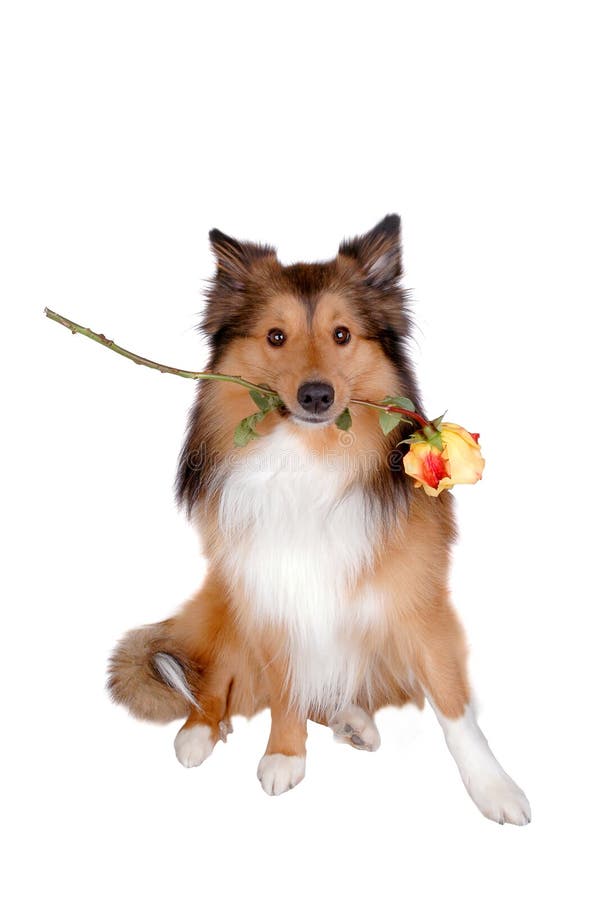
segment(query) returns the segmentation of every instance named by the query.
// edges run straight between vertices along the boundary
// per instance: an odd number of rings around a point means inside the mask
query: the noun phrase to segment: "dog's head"
[[[341,243],[337,256],[327,263],[280,265],[273,247],[238,241],[214,229],[209,235],[217,261],[217,270],[209,293],[203,328],[212,344],[211,368],[242,375],[253,382],[266,384],[279,393],[292,420],[302,426],[332,425],[352,398],[380,400],[385,394],[403,392],[416,400],[416,389],[403,347],[408,330],[404,293],[398,284],[402,274],[399,216],[388,215],[366,234]]]
[[[268,386],[279,394],[285,406],[262,421],[256,429],[265,436],[282,425],[310,451],[331,453],[349,462],[349,478],[359,477],[369,485],[370,496],[378,496],[393,509],[396,499],[405,489],[399,441],[403,427],[384,436],[378,426],[377,411],[351,403],[352,431],[346,436],[334,423],[352,399],[378,401],[389,395],[408,396],[422,412],[405,346],[409,328],[405,295],[399,284],[402,273],[399,216],[389,215],[364,235],[342,242],[335,258],[325,263],[281,265],[273,247],[239,241],[215,230],[209,234],[218,265],[208,296],[202,326],[211,343],[210,370],[240,376],[254,383]],[[207,485],[218,482],[218,473],[228,469],[222,464],[232,456],[234,431],[241,420],[257,410],[247,391],[231,383],[201,382],[180,460],[177,483],[177,497],[191,510]],[[254,443],[245,451],[235,451],[235,456],[253,451]]]

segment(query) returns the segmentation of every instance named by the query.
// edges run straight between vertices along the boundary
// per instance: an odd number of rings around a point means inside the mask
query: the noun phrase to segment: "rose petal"
[[[442,438],[444,445],[444,454],[448,461],[450,477],[454,483],[462,483],[469,484],[474,483],[481,479],[485,463],[479,447],[468,432],[458,426],[449,429],[442,425]]]
[[[449,474],[446,461],[440,451],[434,448],[427,442],[416,442],[411,445],[411,450],[404,456],[404,466],[406,473],[418,481],[435,489],[443,478],[447,478]]]
[[[449,473],[447,469],[445,460],[440,453],[430,449],[430,452],[423,457],[422,479],[428,485],[433,488],[437,488],[442,479],[449,477]]]
[[[447,422],[443,422],[440,427],[443,436],[445,431],[451,433],[454,435],[462,437],[465,442],[471,446],[476,447],[478,446],[478,441],[479,435],[473,435],[461,426],[454,423]]]

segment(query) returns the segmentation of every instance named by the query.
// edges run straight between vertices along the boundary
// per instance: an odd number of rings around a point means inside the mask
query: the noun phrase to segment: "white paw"
[[[305,776],[305,757],[293,756],[281,754],[266,754],[261,760],[258,767],[257,775],[265,792],[272,796],[281,794],[296,786]]]
[[[469,794],[484,816],[501,824],[527,825],[532,818],[529,803],[524,793],[506,773],[492,753],[483,733],[477,724],[472,705],[467,706],[462,717],[452,719],[445,717],[430,699],[437,717],[443,729],[448,747],[458,767],[464,784]]]
[[[374,751],[378,749],[381,742],[378,730],[370,715],[357,705],[351,704],[345,707],[330,720],[329,725],[333,731],[335,740],[346,743],[358,749],[369,751]]]
[[[208,758],[215,746],[215,742],[210,729],[208,725],[196,725],[179,730],[174,742],[175,752],[178,760],[184,767],[193,767],[198,766]]]
[[[501,768],[496,772],[463,778],[467,791],[484,816],[501,824],[508,823],[521,826],[528,824],[531,820],[531,812],[529,803],[524,793],[518,786]]]

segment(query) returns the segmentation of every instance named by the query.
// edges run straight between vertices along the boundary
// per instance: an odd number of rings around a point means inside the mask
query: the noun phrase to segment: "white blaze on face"
[[[356,486],[345,489],[350,474],[345,467],[348,463],[338,454],[325,458],[308,450],[284,421],[270,437],[258,440],[251,453],[230,473],[221,492],[220,523],[224,537],[224,565],[235,584],[240,586],[257,625],[283,625],[288,635],[287,651],[291,658],[289,677],[293,700],[304,713],[310,706],[329,713],[352,699],[360,666],[357,643],[349,639],[350,632],[369,627],[379,617],[380,601],[370,593],[362,599],[349,600],[359,574],[371,564],[377,531],[376,522],[362,490]]]

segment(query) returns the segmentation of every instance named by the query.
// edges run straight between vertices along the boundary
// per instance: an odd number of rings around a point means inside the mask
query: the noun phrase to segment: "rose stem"
[[[240,377],[210,372],[198,372],[180,369],[158,363],[136,354],[121,347],[104,335],[99,334],[72,321],[51,310],[46,308],[45,313],[50,319],[66,327],[74,334],[79,333],[95,341],[138,364],[154,369],[160,372],[196,380],[208,380],[229,382],[237,384],[250,390],[256,390],[265,395],[272,396],[278,396],[276,392],[248,381]]]
[[[44,311],[47,317],[69,329],[74,334],[82,334],[135,363],[161,372],[195,380],[208,380],[235,383],[249,390],[256,390],[264,395],[278,397],[278,393],[237,376],[233,376],[220,373],[191,371],[177,368],[161,364],[138,355],[118,345],[106,336],[76,323],[46,307]],[[416,412],[398,406],[351,398],[349,403],[408,416],[424,427],[430,424],[426,419]]]

